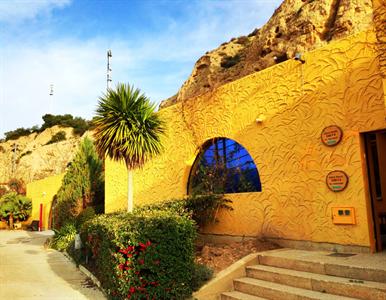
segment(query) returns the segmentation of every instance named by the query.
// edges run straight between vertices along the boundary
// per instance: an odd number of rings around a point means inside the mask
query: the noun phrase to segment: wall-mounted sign
[[[338,144],[341,140],[343,135],[341,128],[335,125],[334,125],[324,128],[321,134],[321,139],[324,145],[329,146],[334,146]]]
[[[347,187],[348,183],[348,177],[346,173],[342,171],[337,170],[329,173],[326,177],[326,183],[329,189],[334,192],[338,192],[342,191]]]

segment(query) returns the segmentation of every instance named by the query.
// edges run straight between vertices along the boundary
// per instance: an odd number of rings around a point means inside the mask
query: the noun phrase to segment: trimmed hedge
[[[231,205],[232,201],[223,197],[225,195],[217,194],[208,194],[206,195],[190,195],[184,198],[178,199],[173,199],[161,202],[154,203],[137,207],[134,209],[134,213],[138,213],[152,211],[168,211],[179,215],[188,217],[194,220],[200,228],[210,223],[217,222],[217,214],[220,209],[234,210]]]
[[[195,269],[194,260],[194,242],[196,234],[195,222],[187,217],[181,216],[165,211],[143,211],[136,214],[124,213],[105,215],[99,216],[85,223],[82,228],[81,233],[82,241],[90,255],[95,268],[95,274],[98,278],[111,299],[186,299],[192,294],[192,280]]]

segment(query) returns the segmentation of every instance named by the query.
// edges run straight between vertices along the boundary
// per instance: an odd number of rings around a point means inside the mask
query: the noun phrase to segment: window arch
[[[261,192],[261,184],[257,168],[248,152],[245,148],[235,141],[227,138],[216,138],[206,142],[203,146],[192,167],[189,178],[188,189],[188,194],[198,194],[213,193],[217,194],[230,193],[257,192]]]

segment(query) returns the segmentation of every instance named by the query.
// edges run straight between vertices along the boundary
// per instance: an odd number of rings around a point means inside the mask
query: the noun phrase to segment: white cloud
[[[41,14],[49,14],[53,9],[58,8],[62,8],[67,5],[70,4],[71,0],[15,0],[11,1],[7,0],[2,0],[0,3],[0,22],[4,22],[11,23],[19,22],[28,19],[32,19],[36,17]]]
[[[20,127],[30,127],[36,124],[41,124],[41,116],[47,113],[62,114],[66,113],[87,118],[92,117],[98,98],[106,88],[106,48],[112,48],[113,82],[129,82],[140,88],[154,101],[158,102],[173,95],[188,77],[196,60],[207,51],[216,47],[233,37],[248,33],[264,24],[280,1],[240,1],[219,2],[205,1],[199,2],[196,15],[192,15],[179,25],[171,18],[161,33],[145,35],[135,41],[129,36],[111,39],[107,36],[97,36],[86,39],[61,37],[46,42],[39,39],[40,32],[36,32],[27,40],[11,40],[0,47],[0,81],[0,138],[2,133]],[[49,96],[49,85],[54,83],[54,97]],[[56,5],[66,5],[67,1],[56,1]],[[29,12],[30,18],[40,12]],[[44,1],[49,4],[53,7],[54,1]]]

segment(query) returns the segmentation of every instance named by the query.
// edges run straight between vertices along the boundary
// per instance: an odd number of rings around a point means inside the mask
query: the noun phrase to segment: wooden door
[[[365,135],[367,160],[368,167],[371,199],[372,203],[372,210],[374,222],[374,227],[377,251],[386,250],[386,131],[381,131],[379,132],[369,133]]]

